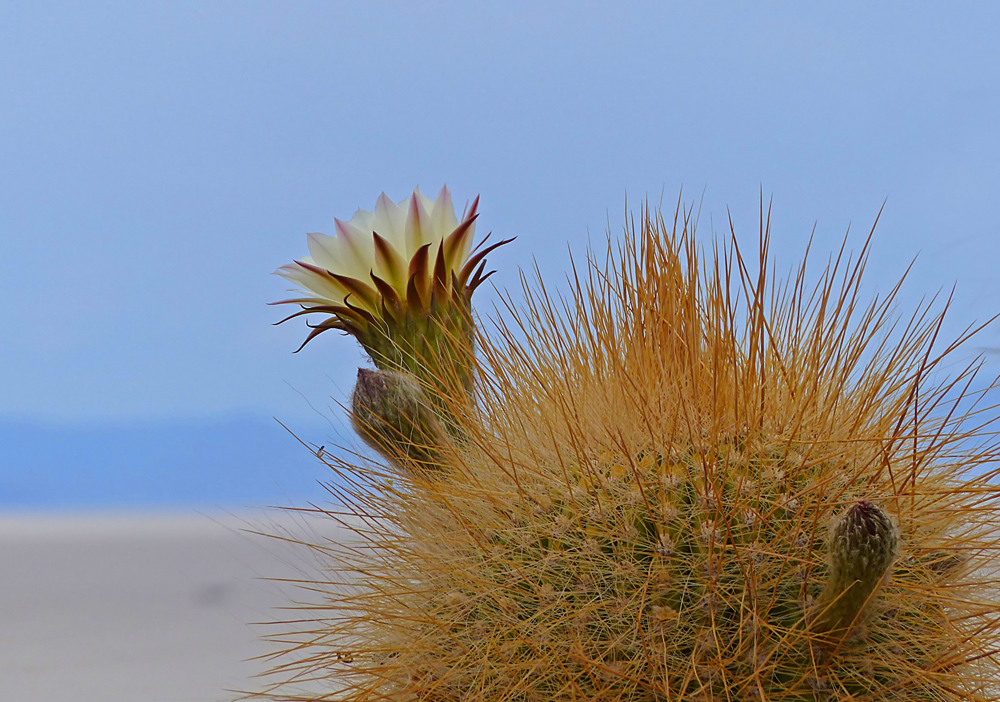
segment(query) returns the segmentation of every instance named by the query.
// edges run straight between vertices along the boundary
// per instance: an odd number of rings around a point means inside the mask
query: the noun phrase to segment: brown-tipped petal
[[[328,304],[330,300],[323,298],[293,298],[265,303],[269,306],[284,304],[295,304],[315,306],[320,306]]]
[[[464,215],[463,219],[472,218],[478,215],[478,206],[481,196],[477,195],[468,211]]]
[[[326,331],[333,329],[345,331],[349,330],[348,326],[344,324],[340,321],[335,319],[331,319],[321,324],[311,328],[312,330],[303,343],[292,353],[297,353],[303,349],[307,344],[319,335]]]
[[[322,308],[318,307],[311,307],[304,312],[321,312],[339,317],[344,322],[350,321],[360,325],[370,324],[376,320],[371,312],[361,307],[355,307],[346,298],[343,305],[324,305]]]
[[[446,265],[450,268],[455,268],[461,254],[466,250],[469,240],[472,235],[474,230],[473,226],[478,215],[476,215],[463,221],[455,230],[444,239],[443,246]]]
[[[320,267],[309,261],[298,260],[293,263],[279,268],[278,274],[304,288],[305,292],[313,294],[318,297],[329,299],[340,299],[348,292],[332,278],[329,271]]]
[[[375,317],[370,311],[365,309],[356,307],[350,304],[349,300],[345,299],[345,305],[333,307],[334,313],[344,322],[350,321],[355,323],[359,326],[371,324],[375,322]]]
[[[349,295],[344,301],[345,307],[359,319],[363,320],[363,324],[375,324],[377,321],[375,310],[365,307],[360,307],[352,303]]]
[[[443,246],[439,246],[437,253],[434,270],[432,284],[432,297],[440,303],[446,302],[448,298],[448,284],[449,282],[445,260]]]
[[[331,272],[330,274],[335,280],[352,294],[358,298],[362,304],[372,310],[377,309],[378,303],[378,293],[373,287],[357,279]]]
[[[502,240],[486,247],[471,257],[465,265],[459,274],[459,280],[464,282],[468,280],[471,275],[476,268],[485,257],[494,250],[506,244],[510,243],[516,239],[516,237]]]
[[[271,324],[274,326],[278,326],[292,319],[315,312],[320,311],[313,308],[307,308],[298,311],[287,316],[279,321]]]
[[[475,253],[481,248],[486,245],[492,235],[492,232],[490,232],[477,243],[475,245],[470,253],[470,255]]]
[[[342,318],[342,320],[350,320],[361,325],[370,323],[373,319],[371,315],[362,311],[357,308],[340,305],[322,305],[305,308],[288,316],[273,325],[277,325],[294,318],[313,313],[320,313]]]
[[[306,261],[300,260],[295,260],[295,264],[307,270],[320,275],[329,275],[329,271]],[[285,268],[288,266],[284,266],[281,268]]]
[[[496,272],[496,270],[492,270],[487,273],[483,274],[486,265],[486,261],[482,261],[479,267],[469,283],[466,285],[467,295],[471,296],[480,285]]]
[[[425,243],[416,250],[409,264],[408,273],[410,277],[418,273],[426,274],[428,267],[430,243]]]
[[[426,290],[426,286],[418,282],[418,277],[415,273],[409,280],[406,293],[407,301],[407,306],[410,310],[423,311],[429,309],[429,295]]]
[[[373,239],[375,251],[375,259],[377,268],[382,277],[392,286],[400,290],[406,285],[406,263],[396,249],[384,237],[373,231]]]
[[[428,301],[430,290],[429,252],[431,244],[427,243],[418,248],[409,262],[407,292],[408,298],[410,285],[414,285],[419,292],[420,298],[424,302]]]
[[[383,308],[391,312],[393,317],[398,316],[402,309],[402,302],[393,286],[372,272],[370,276],[378,291],[382,298]]]
[[[295,264],[310,272],[323,277],[331,279],[332,282],[337,282],[335,278],[335,274],[328,270],[309,262],[296,259]]]

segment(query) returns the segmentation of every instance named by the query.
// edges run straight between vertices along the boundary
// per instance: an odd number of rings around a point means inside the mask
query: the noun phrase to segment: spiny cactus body
[[[938,319],[923,311],[895,337],[890,332],[893,297],[860,308],[855,295],[864,262],[831,264],[815,288],[806,288],[804,272],[787,282],[770,278],[764,236],[758,274],[730,247],[703,266],[685,218],[670,226],[648,211],[621,244],[579,278],[564,305],[528,287],[526,304],[492,335],[481,334],[476,406],[436,394],[433,405],[461,425],[430,459],[423,448],[412,461],[392,443],[390,466],[329,460],[348,485],[339,495],[347,511],[326,513],[355,531],[360,542],[322,550],[347,583],[316,582],[329,595],[313,612],[316,626],[300,636],[298,674],[331,681],[330,695],[287,699],[487,702],[763,700],[998,700],[999,598],[992,569],[998,547],[997,441],[946,404],[951,385],[929,386],[926,379],[941,356],[930,353]],[[391,412],[355,417],[362,431],[377,432]]]

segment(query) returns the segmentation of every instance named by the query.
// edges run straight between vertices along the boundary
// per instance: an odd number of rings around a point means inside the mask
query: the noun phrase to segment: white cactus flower
[[[383,192],[373,212],[359,209],[349,221],[336,220],[336,237],[313,232],[307,236],[310,255],[278,269],[277,274],[299,285],[306,295],[272,304],[298,303],[304,309],[288,318],[311,313],[323,313],[331,318],[316,326],[305,343],[326,329],[340,329],[355,333],[378,319],[391,318],[399,322],[407,315],[427,315],[433,306],[453,304],[455,296],[468,297],[490,274],[484,272],[486,254],[506,242],[497,242],[478,251],[473,250],[478,197],[458,221],[450,193],[446,185],[433,201],[417,188],[408,199],[395,203]]]
[[[301,296],[271,304],[299,304],[303,309],[281,321],[308,314],[326,314],[326,319],[315,325],[300,349],[323,331],[335,328],[353,334],[367,350],[380,369],[417,371],[418,361],[415,357],[430,347],[440,348],[442,339],[464,338],[471,352],[471,297],[476,288],[492,274],[484,272],[486,254],[511,240],[500,241],[484,247],[487,237],[473,247],[479,198],[475,199],[459,221],[446,185],[436,199],[427,198],[418,188],[407,198],[395,204],[384,192],[378,199],[374,211],[358,210],[349,221],[336,220],[336,236],[314,233],[307,235],[310,255],[278,269],[275,273],[299,285]]]

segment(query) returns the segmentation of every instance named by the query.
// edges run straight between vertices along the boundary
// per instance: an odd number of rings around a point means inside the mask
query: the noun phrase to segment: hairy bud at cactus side
[[[817,615],[817,628],[822,631],[836,632],[846,630],[857,622],[886,576],[897,554],[897,532],[889,517],[878,506],[867,500],[860,500],[846,511],[836,524],[830,536],[829,545],[830,570]]]
[[[829,536],[830,572],[819,604],[816,625],[820,631],[839,632],[847,629],[857,622],[886,576],[896,556],[898,537],[894,526],[886,513],[867,500],[859,500],[842,515]]]
[[[440,469],[442,448],[445,444],[445,431],[415,378],[397,372],[359,369],[357,382],[352,398],[352,422],[355,429],[368,444],[396,465],[421,470]]]

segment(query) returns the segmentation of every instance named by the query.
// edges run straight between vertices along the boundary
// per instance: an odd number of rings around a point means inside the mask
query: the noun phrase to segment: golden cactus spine
[[[894,294],[863,307],[857,297],[867,249],[853,262],[836,257],[812,288],[806,284],[805,265],[788,282],[771,277],[765,227],[756,272],[732,242],[702,263],[688,218],[644,211],[619,244],[588,262],[565,300],[552,300],[541,287],[526,287],[524,306],[511,305],[495,336],[480,334],[476,407],[423,386],[443,419],[460,422],[460,437],[426,430],[408,451],[396,428],[418,416],[412,410],[354,414],[362,433],[397,437],[376,446],[393,460],[386,466],[329,458],[330,467],[344,476],[343,512],[325,512],[354,531],[363,546],[322,547],[333,571],[356,574],[344,585],[318,580],[330,592],[301,647],[300,671],[329,680],[337,700],[636,700],[984,700],[1000,698],[996,653],[1000,639],[1000,599],[993,575],[998,548],[997,439],[960,400],[975,365],[937,386],[927,381],[947,356],[933,350],[941,315],[920,309],[906,325],[893,327]],[[385,405],[387,394],[361,408]]]

